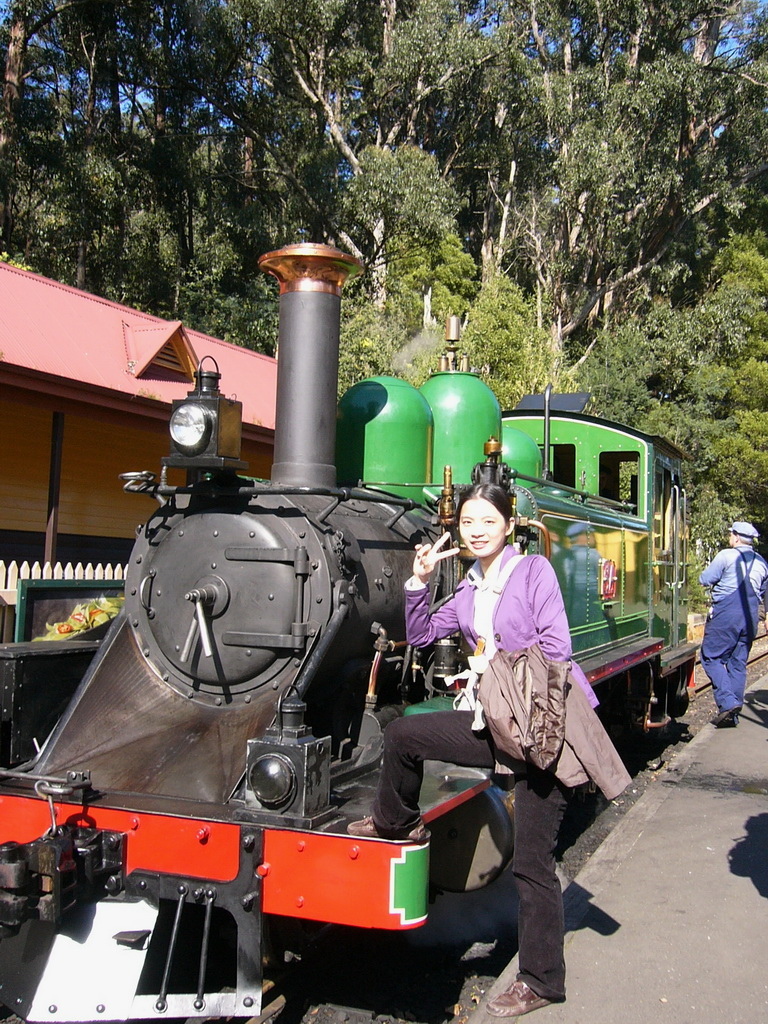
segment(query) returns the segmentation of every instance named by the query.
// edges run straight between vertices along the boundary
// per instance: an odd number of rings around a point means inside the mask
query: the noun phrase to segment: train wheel
[[[689,670],[689,665],[685,664],[679,667],[667,682],[666,705],[668,715],[672,718],[680,718],[686,714],[689,706],[689,692],[688,688]]]
[[[615,740],[626,733],[633,726],[628,713],[627,694],[629,683],[627,673],[600,683],[596,691],[599,701],[597,713],[609,736]]]
[[[271,972],[280,971],[288,963],[294,960],[300,960],[305,950],[326,925],[320,923],[303,921],[276,915],[263,915],[262,965],[265,970]]]

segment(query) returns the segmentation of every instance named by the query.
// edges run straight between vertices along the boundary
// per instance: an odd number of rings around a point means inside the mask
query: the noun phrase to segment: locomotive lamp
[[[240,460],[242,421],[242,403],[225,398],[219,391],[220,372],[213,357],[205,356],[195,372],[196,387],[183,399],[174,401],[170,420],[171,454],[162,460],[165,466],[205,469],[243,469],[248,465]],[[208,358],[216,369],[204,369],[203,365]]]
[[[308,826],[333,814],[329,807],[330,791],[330,764],[331,738],[316,739],[304,722],[305,704],[297,697],[290,697],[280,702],[276,723],[268,729],[262,738],[248,740],[245,782],[245,794],[246,804],[270,815],[277,813],[295,825]]]

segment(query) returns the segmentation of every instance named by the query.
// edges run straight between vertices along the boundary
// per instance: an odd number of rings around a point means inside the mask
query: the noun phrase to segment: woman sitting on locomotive
[[[445,534],[433,545],[418,545],[411,578],[406,582],[406,630],[409,643],[422,648],[459,630],[474,648],[488,660],[498,651],[516,651],[538,644],[548,660],[567,663],[572,651],[566,614],[555,572],[544,556],[519,556],[508,541],[513,528],[512,508],[506,491],[493,484],[475,486],[463,495],[456,513],[462,540],[476,560],[452,597],[430,616],[428,581],[438,561],[456,554],[458,549],[445,547],[450,535]],[[515,776],[515,845],[512,867],[519,898],[519,973],[511,989],[488,1003],[488,1011],[495,1016],[517,1016],[565,998],[564,927],[562,896],[556,873],[555,846],[570,790],[553,773],[529,762],[506,759]],[[477,722],[472,711],[450,711],[408,716],[395,720],[385,729],[383,764],[371,816],[348,825],[350,835],[425,842],[429,834],[420,818],[418,803],[424,760],[432,759],[481,768],[494,768],[499,756],[489,729]],[[599,782],[609,800],[619,794],[631,780],[616,756]],[[581,670],[572,673],[595,707],[597,701]]]

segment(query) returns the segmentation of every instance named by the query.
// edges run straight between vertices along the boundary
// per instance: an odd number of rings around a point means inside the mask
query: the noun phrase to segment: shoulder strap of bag
[[[504,589],[513,571],[525,556],[521,554],[516,554],[510,558],[500,571],[493,589],[494,594],[500,595]]]

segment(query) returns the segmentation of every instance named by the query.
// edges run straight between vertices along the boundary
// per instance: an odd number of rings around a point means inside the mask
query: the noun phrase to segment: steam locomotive
[[[156,510],[139,530],[127,573],[124,611],[113,623],[67,708],[33,759],[0,769],[0,1001],[27,1021],[80,1021],[258,1015],[268,965],[319,924],[331,922],[381,929],[411,929],[426,920],[430,891],[475,889],[498,876],[510,859],[514,839],[510,797],[479,770],[428,764],[420,802],[432,836],[426,845],[349,837],[345,825],[370,807],[387,721],[445,705],[464,652],[455,637],[421,653],[405,645],[402,594],[416,544],[451,529],[460,488],[485,479],[507,487],[515,507],[514,543],[552,558],[566,597],[576,654],[612,719],[646,730],[684,712],[696,648],[685,640],[685,494],[680,481],[681,453],[662,440],[586,416],[551,394],[503,416],[494,395],[458,356],[458,324],[451,320],[441,369],[419,390],[388,376],[359,382],[336,404],[339,316],[342,285],[361,269],[356,260],[328,246],[301,244],[264,255],[259,263],[280,285],[279,364],[274,464],[270,481],[250,480],[240,459],[240,405],[221,394],[216,367],[199,366],[194,391],[174,404],[170,422],[171,447],[158,480],[150,473],[127,474],[126,488],[158,498]],[[450,594],[461,571],[461,556],[443,566],[434,601]]]

